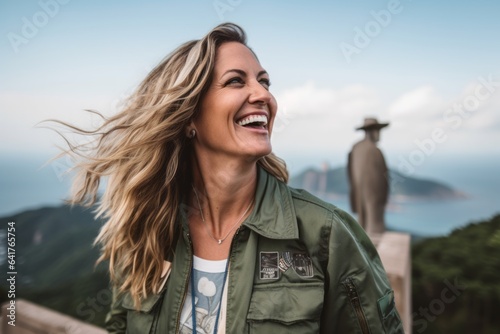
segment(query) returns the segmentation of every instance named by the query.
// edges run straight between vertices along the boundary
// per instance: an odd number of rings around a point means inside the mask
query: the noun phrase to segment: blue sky
[[[68,0],[12,1],[0,2],[0,110],[2,114],[0,154],[5,157],[11,154],[54,154],[54,145],[63,143],[49,130],[33,128],[36,123],[47,118],[57,118],[85,126],[92,124],[82,109],[97,109],[108,115],[116,112],[118,104],[160,60],[182,42],[201,37],[214,26],[225,21],[238,22],[247,32],[250,44],[271,76],[272,90],[278,100],[280,116],[273,140],[274,150],[287,160],[294,172],[308,164],[319,165],[323,160],[335,166],[344,163],[347,152],[363,134],[354,130],[367,115],[392,123],[382,134],[381,146],[390,164],[403,170],[404,160],[419,175],[449,159],[500,157],[500,129],[500,46],[498,42],[500,3],[496,1],[329,1],[206,1],[98,1]],[[358,51],[346,57],[341,45],[355,47]],[[468,107],[460,114],[452,107],[468,103]],[[360,45],[360,33],[366,36]]]

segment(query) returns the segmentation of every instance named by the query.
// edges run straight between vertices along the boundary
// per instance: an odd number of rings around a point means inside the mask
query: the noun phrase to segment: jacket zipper
[[[185,290],[184,288],[184,293],[182,299],[181,305],[184,305],[188,290],[188,286],[191,274],[191,270],[189,270],[189,274],[186,277],[184,284]],[[192,241],[190,237],[189,233],[186,233],[186,237],[189,243],[190,248],[189,265],[190,269],[192,266],[192,261],[193,248]],[[176,328],[175,333],[179,332],[180,319],[182,311],[182,307],[181,307],[178,312],[177,318],[176,321]]]
[[[361,305],[356,288],[353,282],[352,278],[349,278],[342,283],[346,287],[349,300],[350,300],[351,304],[354,309],[363,334],[369,334],[369,329],[367,321],[362,309]]]

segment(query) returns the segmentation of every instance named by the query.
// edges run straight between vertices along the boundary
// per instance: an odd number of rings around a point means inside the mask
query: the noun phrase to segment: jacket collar
[[[251,215],[247,218],[243,224],[257,233],[267,238],[274,239],[298,239],[299,235],[295,212],[290,191],[287,185],[277,179],[259,166],[258,169],[258,178],[255,199],[255,205]]]
[[[290,191],[287,185],[280,181],[260,166],[258,166],[258,178],[255,196],[255,203],[254,208],[249,217],[244,221],[243,225],[263,236],[272,239],[298,239],[299,235],[295,212]],[[187,218],[190,213],[190,207],[181,205],[181,218],[183,229],[188,232]]]

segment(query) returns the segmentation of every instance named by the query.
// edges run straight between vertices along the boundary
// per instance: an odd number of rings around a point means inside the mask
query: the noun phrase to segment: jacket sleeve
[[[105,328],[109,334],[122,334],[126,333],[127,323],[127,310],[121,306],[123,297],[119,296],[117,292],[117,288],[113,288],[113,296],[110,310],[107,315],[105,321]]]
[[[394,295],[379,256],[374,246],[359,224],[351,216],[336,208],[331,214],[328,259],[326,266],[327,274],[325,280],[325,299],[321,322],[321,333],[351,333],[372,334],[385,333],[389,334],[398,333],[404,333],[402,324],[394,302]]]

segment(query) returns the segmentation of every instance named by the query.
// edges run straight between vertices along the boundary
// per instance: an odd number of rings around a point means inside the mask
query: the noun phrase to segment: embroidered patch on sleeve
[[[260,279],[266,280],[269,279],[279,279],[279,266],[278,268],[279,260],[279,252],[260,252]]]

